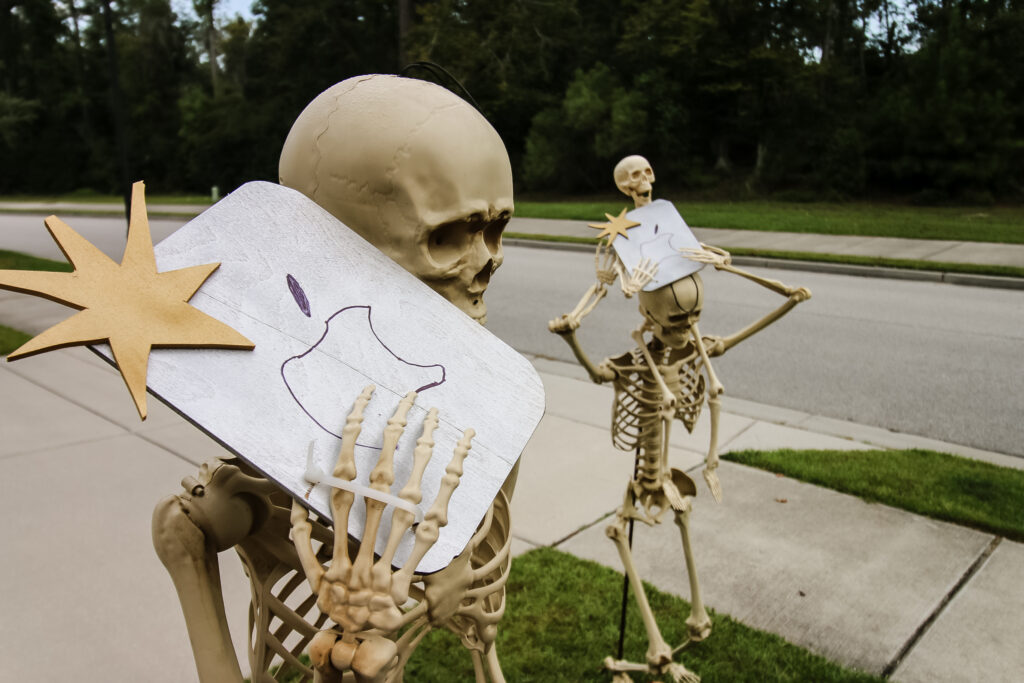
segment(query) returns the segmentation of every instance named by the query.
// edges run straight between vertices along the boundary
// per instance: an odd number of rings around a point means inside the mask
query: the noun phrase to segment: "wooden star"
[[[609,222],[605,223],[591,224],[587,226],[603,231],[598,236],[598,240],[608,235],[609,239],[609,244],[613,243],[617,236],[621,235],[628,240],[627,229],[641,225],[641,223],[634,221],[625,217],[627,209],[623,208],[619,215],[614,217],[610,214],[606,213],[605,215]]]
[[[146,418],[146,380],[149,352],[154,347],[254,348],[254,344],[227,325],[186,303],[220,264],[216,263],[158,273],[146,210],[143,182],[133,184],[128,238],[122,261],[119,265],[54,215],[45,219],[46,227],[74,269],[71,273],[35,271],[0,270],[0,288],[41,296],[81,310],[80,312],[39,334],[7,357],[12,360],[67,346],[109,342],[114,358],[142,419]]]

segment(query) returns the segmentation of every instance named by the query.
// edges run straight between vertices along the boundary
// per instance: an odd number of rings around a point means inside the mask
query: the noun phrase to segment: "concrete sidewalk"
[[[40,680],[40,663],[45,662],[43,680],[180,682],[196,679],[183,619],[170,581],[151,548],[149,523],[152,507],[200,463],[224,451],[158,401],[151,402],[149,419],[141,424],[119,375],[85,349],[70,349],[0,365],[0,500],[4,618],[0,622],[0,652],[6,665],[1,680]],[[694,541],[705,601],[710,607],[849,666],[909,682],[977,680],[1017,682],[1024,667],[1024,649],[1018,645],[1024,625],[1024,545],[928,519],[746,467],[722,463],[723,503],[714,504],[698,474],[709,434],[706,414],[691,437],[674,428],[671,453],[672,466],[691,471],[700,486],[693,516]],[[632,472],[632,457],[610,447],[607,420],[611,389],[590,384],[577,366],[534,358],[547,392],[547,412],[524,455],[513,508],[514,551],[547,545],[620,569],[618,558],[603,530]],[[782,447],[843,449],[925,447],[1018,467],[1022,460],[726,397],[719,435],[723,450]],[[641,575],[664,590],[687,597],[683,558],[674,524],[637,528],[635,546]],[[35,333],[68,315],[65,308],[31,297],[0,291],[0,322]],[[243,663],[248,585],[232,552],[220,556],[230,624]]]

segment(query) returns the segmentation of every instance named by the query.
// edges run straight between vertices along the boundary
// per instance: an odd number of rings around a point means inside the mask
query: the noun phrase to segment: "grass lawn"
[[[921,515],[970,527],[1018,541],[1024,540],[1024,471],[922,449],[857,451],[797,450],[784,449],[775,451],[743,451],[726,454],[723,459],[752,466],[898,508]]]
[[[917,270],[975,274],[1024,278],[1024,267],[979,264],[953,263],[879,257],[807,252],[778,251],[742,248],[733,248],[728,251],[735,256],[753,256],[779,259],[809,261]],[[595,238],[559,235],[539,235],[511,232],[505,232],[505,238],[595,245],[599,241]]]
[[[805,203],[766,201],[676,201],[679,212],[691,226],[715,228],[789,232],[1015,243],[1024,243],[1024,207],[916,207],[903,205],[862,202],[836,203]],[[538,202],[516,201],[516,215],[521,217],[558,218],[584,220],[601,220],[605,213],[617,214],[627,203],[621,200],[610,199],[595,201]]]
[[[69,272],[73,270],[72,266],[69,263],[46,259],[11,251],[0,250],[0,270],[35,270]]]
[[[53,270],[69,272],[73,269],[68,263],[34,257],[15,252],[0,250],[0,270],[10,269],[15,270]],[[5,356],[29,340],[31,336],[0,324],[0,356]]]
[[[603,657],[616,654],[622,579],[621,573],[552,549],[539,548],[514,559],[509,580],[507,610],[499,628],[498,651],[504,674],[509,681],[552,682],[583,681],[611,681],[611,675],[602,668]],[[775,636],[743,625],[725,616],[712,613],[714,631],[706,641],[688,646],[676,659],[708,681],[764,683],[775,681],[878,681],[883,680],[841,667]],[[434,632],[428,637],[406,667],[406,681],[473,681],[472,661],[460,643],[449,633]],[[663,634],[671,645],[685,640],[684,619],[690,609],[686,602],[648,587],[648,595]],[[638,612],[630,600],[624,656],[633,661],[643,661],[646,638]],[[667,679],[636,675],[635,682]]]
[[[514,559],[507,586],[507,608],[498,630],[497,649],[506,680],[536,683],[611,682],[613,676],[602,667],[604,657],[617,654],[622,573],[550,548],[538,548]],[[731,683],[771,683],[775,682],[854,683],[880,682],[884,679],[844,668],[772,634],[756,630],[712,611],[713,633],[706,641],[689,645],[675,658],[707,681],[727,681]],[[405,680],[430,683],[475,680],[470,655],[454,635],[446,631],[433,631],[424,639],[405,668]],[[647,595],[664,637],[671,644],[680,644],[685,638],[684,618],[689,614],[689,603],[647,585]],[[638,612],[633,601],[629,600],[624,655],[630,661],[643,661],[647,640]],[[665,678],[633,674],[635,683],[669,680]],[[286,677],[282,683],[293,683],[299,676]]]
[[[816,202],[805,203],[764,200],[739,201],[696,199],[677,201],[676,207],[691,226],[714,228],[792,232],[1014,243],[1024,243],[1024,206],[998,206],[922,207],[894,203],[855,201],[838,203]],[[601,221],[605,212],[616,214],[629,203],[625,198],[614,194],[607,194],[599,197],[553,201],[532,199],[516,201],[516,216]],[[2,196],[0,201],[44,202],[121,203],[122,197],[83,192],[59,196]],[[153,195],[146,196],[148,204],[210,204],[209,195]]]
[[[0,324],[0,356],[4,357],[28,341],[32,336]]]

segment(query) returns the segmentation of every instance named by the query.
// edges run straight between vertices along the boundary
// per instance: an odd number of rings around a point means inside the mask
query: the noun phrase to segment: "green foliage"
[[[611,169],[619,159],[645,142],[647,121],[646,103],[641,92],[626,89],[608,66],[600,62],[590,69],[576,71],[559,106],[543,110],[535,116],[526,143],[526,154],[524,160],[524,179],[529,185],[557,190],[567,190],[589,181],[599,181],[598,187],[607,184]],[[607,170],[596,178],[592,171],[603,167]]]
[[[601,666],[604,657],[616,654],[622,582],[621,573],[552,549],[540,548],[513,559],[508,585],[507,608],[498,633],[497,646],[504,674],[509,681],[611,681],[611,675]],[[847,670],[774,636],[743,625],[725,616],[712,613],[714,632],[706,641],[686,647],[677,658],[705,680],[762,683],[777,681],[878,681],[875,677]],[[426,637],[406,667],[406,680],[425,681],[474,680],[470,656],[453,634],[437,630]],[[689,608],[686,602],[647,586],[648,597],[666,640],[673,644],[686,640],[684,619]],[[631,600],[628,608],[625,657],[642,662],[647,642],[638,611]],[[638,683],[660,678],[636,675]]]
[[[662,188],[730,187],[749,194],[782,192],[831,199],[895,192],[927,204],[953,200],[984,204],[1024,197],[1024,71],[1017,66],[1024,35],[1024,6],[1016,2],[916,0],[912,3],[831,1],[777,3],[743,0],[417,0],[411,28],[403,38],[404,59],[437,61],[463,83],[506,142],[520,189],[604,190],[618,156],[641,152],[653,162]],[[206,191],[216,183],[223,193],[250,179],[275,179],[279,151],[294,118],[315,95],[349,75],[399,71],[398,0],[257,0],[254,19],[225,18],[218,0],[12,0],[0,12],[0,159],[11,172],[0,174],[0,192],[65,192],[82,187],[119,194],[127,181],[144,178],[152,189]]]
[[[1024,471],[996,466],[991,464],[927,450],[817,451],[796,451],[784,449],[770,452],[746,451],[730,453],[722,457],[728,460],[757,467],[861,497],[870,502],[878,502],[929,517],[972,527],[1019,541],[1024,541]]]

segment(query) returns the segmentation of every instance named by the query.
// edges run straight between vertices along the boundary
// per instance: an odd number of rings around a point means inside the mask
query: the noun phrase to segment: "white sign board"
[[[643,287],[643,291],[653,291],[702,269],[704,264],[689,259],[678,251],[683,248],[701,249],[701,245],[671,202],[659,198],[644,207],[637,208],[627,213],[626,217],[642,224],[626,230],[626,239],[619,237],[614,240],[613,247],[628,272],[632,273],[641,260],[648,259],[658,267],[653,279]]]
[[[324,517],[330,517],[328,485],[311,485],[303,479],[309,442],[316,440],[315,462],[327,474],[333,470],[346,417],[364,386],[376,384],[356,446],[357,482],[365,485],[379,455],[384,428],[401,398],[411,389],[419,392],[395,454],[395,495],[403,487],[411,471],[412,453],[428,408],[440,410],[433,457],[424,475],[421,511],[426,512],[437,495],[441,477],[465,428],[476,432],[461,481],[449,505],[449,523],[417,569],[423,573],[443,568],[464,548],[532,434],[544,411],[544,390],[532,364],[302,194],[274,183],[252,182],[241,187],[160,243],[155,250],[160,272],[213,262],[222,263],[191,300],[191,304],[230,326],[255,343],[254,351],[199,349],[154,349],[149,357],[148,390]],[[348,532],[360,539],[366,515],[362,499],[356,498]],[[395,561],[401,566],[413,545],[408,533]],[[389,507],[376,550],[382,549],[391,515]],[[96,348],[109,358],[109,347]]]

